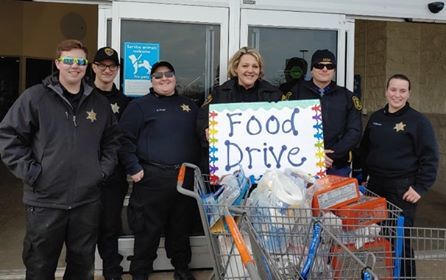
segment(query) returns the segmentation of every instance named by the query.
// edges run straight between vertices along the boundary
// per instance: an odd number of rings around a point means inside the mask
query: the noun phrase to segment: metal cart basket
[[[235,205],[217,204],[207,200],[208,196],[216,191],[216,187],[209,184],[206,176],[202,175],[198,167],[192,164],[184,163],[180,170],[177,189],[182,193],[197,199],[204,229],[214,261],[214,278],[219,279],[393,279],[399,278],[406,264],[411,258],[404,249],[405,240],[410,240],[418,246],[428,245],[425,238],[427,231],[420,233],[421,229],[413,229],[411,234],[405,234],[403,226],[404,219],[399,208],[389,203],[382,209],[372,214],[371,210],[349,209],[348,218],[341,219],[330,211],[322,209],[300,208],[250,207],[242,203]],[[186,168],[193,169],[195,182],[193,191],[182,188]],[[441,258],[438,250],[426,260],[425,250],[415,250],[414,259],[419,263],[421,256],[428,262],[434,257]],[[437,244],[443,240],[443,247],[435,245],[444,252],[444,231],[437,230]],[[362,193],[372,196],[367,190],[363,188]],[[420,279],[441,279],[439,278],[416,278]],[[250,184],[246,180],[242,184]]]

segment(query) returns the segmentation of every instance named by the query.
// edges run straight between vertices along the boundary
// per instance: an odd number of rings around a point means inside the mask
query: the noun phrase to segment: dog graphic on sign
[[[142,68],[146,70],[147,70],[147,74],[148,76],[151,70],[151,66],[148,60],[140,60],[142,54],[141,54],[137,57],[133,54],[128,57],[130,60],[132,64],[134,69],[134,73],[132,74],[136,75],[137,74],[139,69]]]

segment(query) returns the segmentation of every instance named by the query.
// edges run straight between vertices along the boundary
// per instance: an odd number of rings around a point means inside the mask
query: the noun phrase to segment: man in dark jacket
[[[99,223],[100,201],[100,189],[98,185],[113,172],[117,159],[118,140],[117,125],[106,98],[95,92],[92,87],[83,81],[87,64],[87,49],[78,40],[65,40],[58,45],[55,63],[58,70],[57,74],[46,79],[43,83],[27,89],[18,99],[11,108],[0,125],[0,152],[3,161],[13,173],[24,181],[24,194],[23,199],[26,209],[26,232],[23,251],[23,260],[26,267],[26,279],[40,280],[53,279],[63,244],[67,245],[65,279],[94,279],[94,255]]]
[[[288,98],[291,100],[314,99],[319,99],[321,103],[324,138],[325,154],[325,161],[327,169],[327,174],[346,176],[350,175],[350,151],[360,142],[362,128],[361,119],[361,112],[362,106],[360,100],[345,88],[337,85],[332,81],[335,75],[336,63],[336,59],[333,53],[325,49],[323,50],[318,50],[312,55],[311,66],[312,79],[301,84],[297,84],[292,90],[292,95]]]
[[[120,264],[122,260],[122,256],[118,252],[118,239],[122,232],[122,227],[121,212],[124,199],[128,189],[128,184],[125,173],[119,164],[112,175],[102,185],[102,206],[99,235],[98,238],[98,250],[103,262],[103,273],[105,280],[114,280],[121,279],[121,275],[123,270]],[[120,62],[117,52],[113,49],[109,47],[103,47],[97,51],[92,65],[92,69],[95,75],[94,85],[97,91],[107,98],[114,114],[118,120],[130,100],[120,92],[115,85],[114,81],[119,71]]]

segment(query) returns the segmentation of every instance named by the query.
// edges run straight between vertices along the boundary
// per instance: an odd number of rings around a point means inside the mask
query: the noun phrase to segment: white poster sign
[[[248,176],[253,175],[257,180],[266,170],[275,169],[296,168],[312,175],[320,175],[325,174],[324,151],[321,108],[319,100],[301,100],[299,101],[268,102],[217,104],[211,104],[209,112],[209,151],[211,180],[215,180],[225,174],[232,173],[242,167]]]

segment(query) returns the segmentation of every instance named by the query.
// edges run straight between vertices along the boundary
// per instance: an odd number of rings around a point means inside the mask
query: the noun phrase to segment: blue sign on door
[[[159,61],[160,53],[160,43],[148,43],[128,42],[124,42],[124,94],[131,96],[139,96],[147,94],[151,86],[150,73],[153,64]]]

